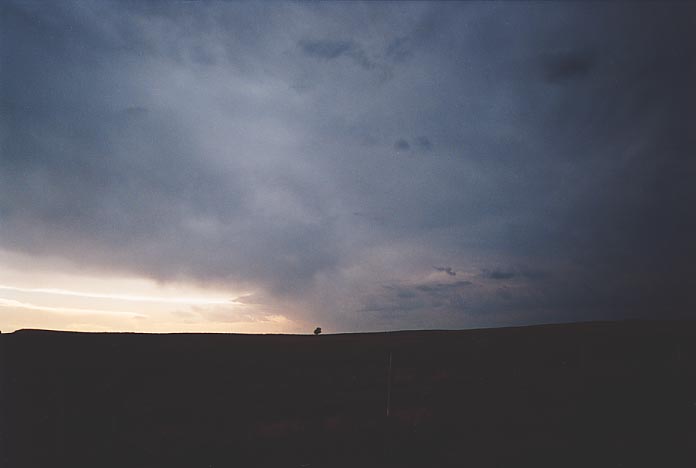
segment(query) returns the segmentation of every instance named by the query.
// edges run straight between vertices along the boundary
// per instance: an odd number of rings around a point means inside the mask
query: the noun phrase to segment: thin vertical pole
[[[390,403],[391,385],[392,363],[392,353],[390,350],[389,357],[388,375],[387,390],[386,412],[386,416],[389,417],[390,411]]]

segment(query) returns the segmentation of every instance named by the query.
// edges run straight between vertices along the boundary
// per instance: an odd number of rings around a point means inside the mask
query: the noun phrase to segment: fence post
[[[392,370],[392,353],[390,350],[389,357],[388,374],[387,391],[386,412],[386,416],[389,417],[390,413],[390,402],[391,386],[391,382],[392,376],[391,378]]]

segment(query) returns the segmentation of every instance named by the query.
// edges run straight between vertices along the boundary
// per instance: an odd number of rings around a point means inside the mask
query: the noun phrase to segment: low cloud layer
[[[100,275],[128,275],[250,292],[247,300],[262,305],[267,313],[322,325],[327,330],[476,326],[627,317],[678,317],[694,313],[696,202],[694,55],[696,10],[692,4],[532,4],[466,3],[350,4],[179,3],[5,2],[0,9],[0,250],[48,262],[67,262]]]

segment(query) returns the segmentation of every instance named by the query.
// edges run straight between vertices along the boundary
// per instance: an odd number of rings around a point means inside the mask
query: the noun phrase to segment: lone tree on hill
[[[322,333],[322,331],[321,327],[317,327],[314,331],[313,333],[318,336],[318,335]]]

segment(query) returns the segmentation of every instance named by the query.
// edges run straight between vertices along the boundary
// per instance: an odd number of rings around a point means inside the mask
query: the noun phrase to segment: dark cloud
[[[347,57],[351,59],[358,65],[367,69],[373,68],[374,64],[368,58],[363,48],[354,41],[322,40],[304,40],[299,42],[299,46],[305,55],[312,57],[325,60],[332,60],[341,57]]]
[[[394,149],[398,151],[406,151],[410,150],[411,146],[410,145],[407,141],[403,139],[398,139],[394,144]]]
[[[432,144],[428,138],[424,136],[420,136],[415,139],[414,145],[417,149],[421,151],[427,152],[432,150]],[[412,149],[412,145],[406,139],[400,138],[394,144],[394,149],[397,151],[409,151]]]
[[[416,144],[419,148],[420,149],[424,151],[428,151],[432,150],[432,144],[429,138],[425,136],[420,136],[416,138]]]
[[[553,83],[562,83],[568,81],[582,78],[590,74],[597,65],[598,59],[597,55],[594,50],[573,50],[575,51],[557,52],[546,55],[543,60],[543,66],[544,76],[547,81]]]
[[[452,267],[434,267],[435,270],[439,271],[444,272],[451,276],[456,276],[456,271],[454,271]]]
[[[3,2],[0,18],[0,249],[39,258],[60,258],[103,273],[140,275],[163,281],[178,279],[254,292],[253,299],[299,320],[316,318],[336,330],[431,326],[458,327],[582,319],[687,315],[694,310],[696,218],[692,215],[696,198],[694,56],[696,7],[691,4],[507,4],[493,3],[333,4],[315,8],[295,3],[272,9],[262,3],[179,3]],[[459,282],[427,282],[433,265],[457,265]],[[428,152],[432,157],[394,158],[394,151]]]

